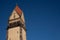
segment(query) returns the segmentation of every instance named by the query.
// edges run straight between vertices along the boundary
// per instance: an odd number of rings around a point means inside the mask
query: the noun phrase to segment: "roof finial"
[[[16,7],[18,5],[16,2]]]

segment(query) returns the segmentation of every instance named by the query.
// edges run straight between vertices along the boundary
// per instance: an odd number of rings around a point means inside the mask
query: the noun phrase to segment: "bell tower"
[[[16,6],[11,14],[9,18],[7,30],[7,40],[26,40],[26,32],[25,23],[24,16],[22,11],[18,6],[17,4]]]

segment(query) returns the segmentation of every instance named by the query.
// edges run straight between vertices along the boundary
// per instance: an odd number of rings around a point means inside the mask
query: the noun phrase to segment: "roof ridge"
[[[20,16],[22,14],[22,10],[17,6],[19,5],[16,5],[15,10]]]

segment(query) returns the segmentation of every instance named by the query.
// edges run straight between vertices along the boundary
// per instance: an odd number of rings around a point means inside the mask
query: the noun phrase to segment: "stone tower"
[[[26,40],[26,32],[25,23],[24,16],[22,11],[18,6],[17,4],[16,6],[11,14],[9,18],[7,30],[7,40]]]

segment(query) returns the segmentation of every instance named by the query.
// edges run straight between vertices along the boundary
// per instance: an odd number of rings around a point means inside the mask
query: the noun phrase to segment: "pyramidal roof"
[[[19,5],[16,5],[15,10],[20,16],[22,14],[22,10],[17,6]]]

